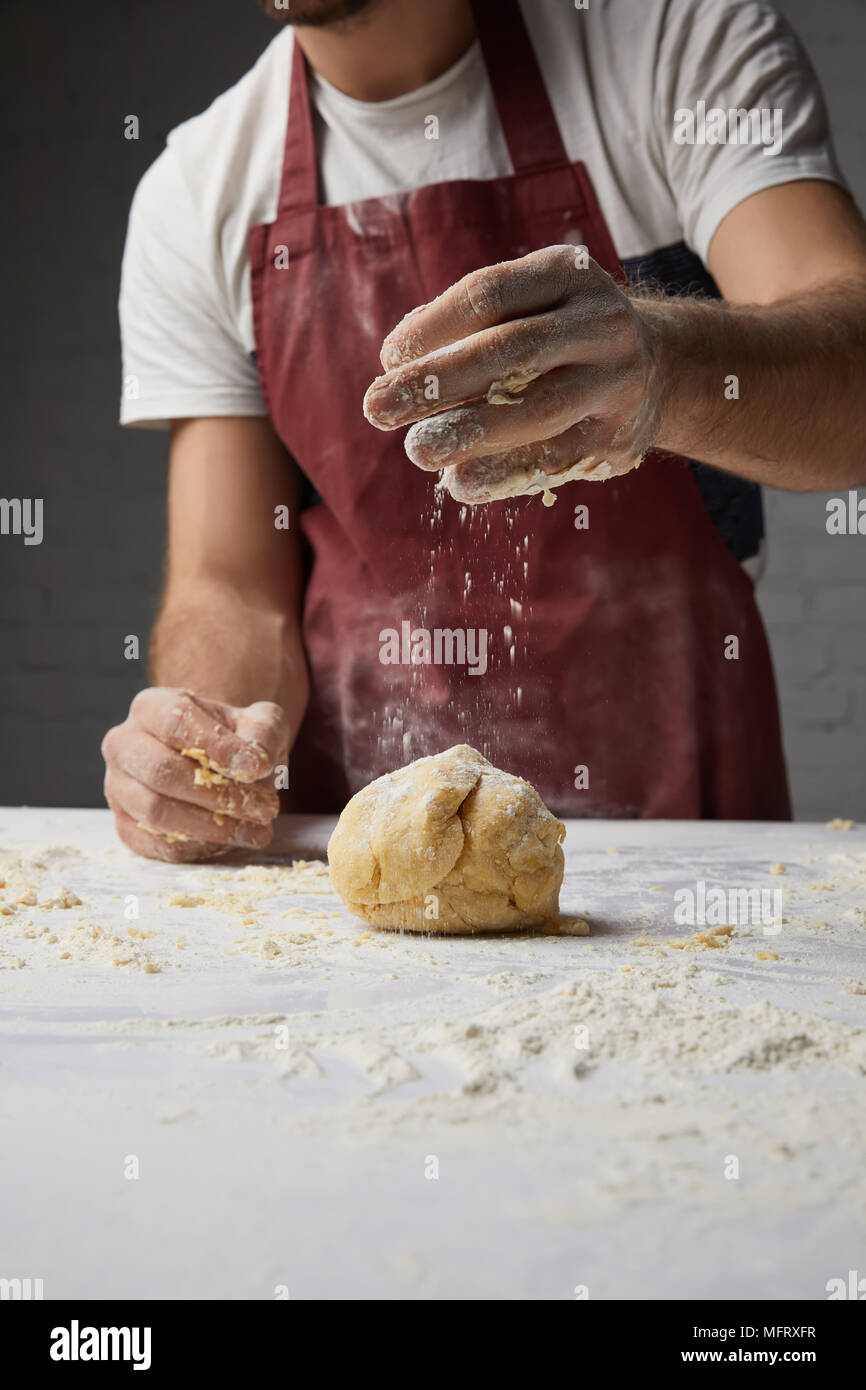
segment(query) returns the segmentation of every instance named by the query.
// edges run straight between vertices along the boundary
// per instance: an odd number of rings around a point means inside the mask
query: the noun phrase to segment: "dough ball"
[[[566,827],[548,811],[533,787],[520,778],[499,770],[468,745],[459,745],[439,754],[418,760],[369,784],[347,803],[328,845],[331,882],[344,903],[354,914],[376,927],[425,932],[458,933],[539,927],[556,915],[564,867],[561,845]]]

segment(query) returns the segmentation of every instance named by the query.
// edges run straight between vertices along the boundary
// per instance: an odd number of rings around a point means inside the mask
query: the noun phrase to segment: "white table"
[[[573,1298],[579,1285],[593,1298],[824,1297],[826,1280],[866,1266],[866,1083],[864,1075],[866,833],[808,825],[634,822],[569,822],[563,909],[590,917],[591,937],[436,938],[370,934],[326,892],[300,895],[237,878],[245,861],[211,870],[141,861],[116,844],[108,812],[0,809],[0,851],[21,851],[40,898],[60,883],[84,900],[70,909],[20,908],[0,921],[0,1277],[43,1278],[45,1297],[272,1298],[280,1285],[294,1298]],[[784,887],[786,923],[775,937],[744,925],[723,948],[676,951],[666,943],[698,929],[673,924],[674,892],[699,881]],[[123,966],[59,949],[78,918],[124,937],[130,925],[155,935],[137,939],[138,962]],[[289,817],[280,826],[278,851],[303,859],[324,848],[332,821]],[[226,891],[251,898],[252,913],[172,905],[171,894]],[[296,931],[299,940],[267,958],[260,944]],[[588,1047],[575,1046],[582,1017],[590,1022]],[[287,912],[318,911],[312,928]]]

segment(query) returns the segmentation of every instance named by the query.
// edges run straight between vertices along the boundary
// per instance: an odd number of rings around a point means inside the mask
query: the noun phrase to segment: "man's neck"
[[[358,100],[370,102],[389,100],[419,88],[438,77],[465,53],[476,36],[469,0],[381,0],[347,23],[326,28],[296,27],[297,38],[311,67],[335,88]]]

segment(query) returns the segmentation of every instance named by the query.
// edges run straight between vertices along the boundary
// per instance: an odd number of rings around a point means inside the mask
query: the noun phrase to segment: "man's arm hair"
[[[169,532],[165,587],[150,651],[151,678],[155,684],[188,688],[202,695],[241,707],[264,699],[283,706],[294,736],[306,707],[309,686],[300,628],[302,577],[300,535],[297,526],[299,483],[297,471],[267,419],[262,417],[186,419],[173,427],[169,487]],[[277,525],[288,517],[288,529]]]
[[[764,484],[800,491],[853,487],[866,483],[866,225],[850,198],[836,185],[806,180],[766,190],[740,203],[722,223],[710,247],[709,266],[725,298],[718,301],[636,294],[634,302],[654,344],[660,397],[655,402],[654,444]]]

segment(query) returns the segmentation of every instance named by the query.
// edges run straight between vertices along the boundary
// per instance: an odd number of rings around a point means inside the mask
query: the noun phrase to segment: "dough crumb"
[[[830,820],[826,823],[826,828],[838,831],[850,831],[854,829],[856,823],[852,820],[837,817]]]
[[[785,865],[781,863],[770,863],[770,873],[777,876],[786,874],[787,870]]]
[[[735,932],[735,925],[722,925],[706,931],[697,932],[692,937],[677,939],[671,939],[667,943],[671,949],[681,950],[718,949],[727,946],[729,939]]]
[[[181,748],[181,755],[198,763],[194,776],[194,785],[208,787],[226,784],[232,780],[225,771],[215,762],[209,758],[205,750],[195,747]]]
[[[556,922],[557,934],[564,936],[585,937],[590,935],[591,931],[589,921],[583,917],[568,915],[561,915]]]
[[[189,841],[192,838],[187,833],[176,831],[164,831],[150,826],[143,822],[136,822],[139,828],[152,835],[163,838],[171,842]]]
[[[531,370],[523,373],[516,373],[499,380],[492,382],[486,397],[487,403],[493,405],[518,405],[522,403],[521,394],[531,382],[539,377],[542,373]]]
[[[71,890],[61,887],[55,894],[38,902],[40,907],[50,909],[55,908],[68,909],[74,906],[82,906],[82,900]]]

